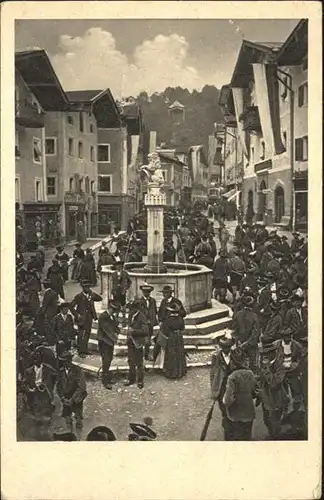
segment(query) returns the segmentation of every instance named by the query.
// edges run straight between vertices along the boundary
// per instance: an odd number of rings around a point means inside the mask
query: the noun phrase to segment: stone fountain
[[[154,286],[153,296],[159,305],[162,298],[161,291],[164,285],[171,285],[174,290],[174,295],[181,300],[188,314],[186,320],[186,334],[189,326],[193,326],[192,330],[197,333],[197,329],[207,333],[211,333],[220,326],[225,326],[226,320],[220,325],[213,324],[218,318],[229,318],[229,311],[227,307],[217,302],[212,300],[212,271],[205,266],[193,264],[169,262],[163,262],[164,228],[164,221],[163,212],[166,205],[166,198],[163,188],[164,182],[158,153],[154,152],[149,155],[149,164],[141,166],[140,171],[147,184],[147,193],[145,197],[145,204],[147,208],[147,262],[137,262],[125,263],[124,267],[130,275],[132,282],[128,297],[130,299],[140,296],[140,287],[144,282]],[[102,306],[106,308],[111,295],[113,270],[111,266],[103,266],[101,273],[103,296]]]

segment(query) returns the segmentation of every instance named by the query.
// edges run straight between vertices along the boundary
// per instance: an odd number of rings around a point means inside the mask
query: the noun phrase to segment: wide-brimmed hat
[[[98,426],[94,428],[87,434],[86,441],[116,441],[116,437],[112,430],[109,428],[105,426]]]
[[[166,308],[168,311],[175,312],[179,312],[181,307],[179,303],[175,302],[170,303],[172,304],[166,306]]]
[[[87,280],[82,280],[80,283],[81,286],[83,287],[87,286],[91,286],[91,281]]]
[[[281,304],[280,303],[273,300],[271,302],[270,300],[269,306],[271,310],[276,311],[280,310],[281,306]]]
[[[232,335],[231,332],[226,332],[225,334],[221,336],[217,339],[217,343],[218,343],[220,347],[231,347],[234,345],[235,341],[235,340]]]
[[[288,299],[288,298],[290,295],[290,293],[288,289],[284,288],[280,288],[278,292],[278,295],[279,299]]]
[[[226,257],[226,255],[227,255],[225,251],[221,250],[220,250],[218,254],[220,257]]]
[[[129,423],[130,427],[134,434],[136,434],[138,438],[148,438],[148,440],[152,440],[156,439],[157,435],[148,425],[144,424]]]
[[[151,292],[155,289],[154,288],[152,285],[146,284],[141,285],[139,288],[141,289],[139,290]]]
[[[172,287],[173,286],[167,285],[165,285],[161,291],[162,293],[166,292],[170,292],[172,293],[174,291]]]
[[[64,308],[68,308],[70,307],[70,303],[68,302],[63,302],[59,304],[58,307],[60,309]]]
[[[58,245],[57,247],[56,245],[56,250],[58,250],[59,251],[64,249],[64,246],[60,245]]]
[[[73,356],[71,352],[67,351],[64,351],[60,353],[58,357],[58,360],[63,361],[65,361],[72,360]]]
[[[270,279],[275,277],[275,274],[274,273],[270,271],[266,271],[264,274],[265,278]]]
[[[78,242],[74,245],[77,247],[81,247],[82,245],[82,244]]]
[[[253,296],[249,295],[244,295],[242,298],[242,304],[247,307],[250,307],[254,304],[255,300]]]

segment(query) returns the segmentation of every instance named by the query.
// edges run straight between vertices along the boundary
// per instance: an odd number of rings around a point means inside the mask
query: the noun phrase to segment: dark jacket
[[[73,318],[71,314],[67,314],[65,320],[61,313],[59,313],[54,317],[53,332],[58,342],[60,340],[69,341],[75,338],[75,334]]]
[[[135,347],[139,348],[144,346],[148,335],[148,322],[143,312],[139,311],[130,312],[128,319],[128,336],[132,341]]]
[[[170,302],[166,302],[168,301],[166,299],[162,299],[158,312],[158,318],[159,322],[163,322],[170,314],[170,313],[171,312],[166,309],[168,306],[176,303],[180,306],[180,310],[179,313],[182,318],[185,318],[187,313],[186,312],[181,301],[178,299],[174,297],[172,297]]]
[[[214,271],[213,276],[214,274],[214,279],[218,279],[226,281],[229,270],[229,268],[227,259],[223,258],[217,258],[214,264]]]
[[[281,312],[276,313],[272,314],[266,323],[263,330],[262,337],[264,339],[265,339],[270,342],[280,339],[283,326],[283,319],[280,313]]]
[[[244,288],[248,287],[251,288],[252,292],[254,296],[257,296],[259,287],[258,288],[258,283],[256,277],[250,274],[247,275],[242,278],[242,279],[240,287],[240,294],[243,292]]]
[[[222,400],[223,396],[225,392],[227,378],[233,369],[231,362],[231,360],[228,366],[225,361],[221,350],[218,347],[212,354],[210,374],[210,378],[211,394],[212,398],[216,400]]]
[[[48,269],[47,273],[47,277],[51,282],[51,288],[57,292],[62,298],[64,298],[63,279],[61,269],[60,267],[52,266]]]
[[[301,318],[296,308],[292,307],[287,311],[285,319],[285,326],[289,327],[294,331],[293,335],[296,340],[307,336],[307,329],[308,313],[307,308],[303,307],[301,309]]]
[[[130,287],[132,282],[130,277],[128,273],[123,269],[120,274],[120,276],[118,276],[117,270],[112,276],[112,294],[114,294],[118,292],[124,296]]]
[[[161,329],[164,335],[168,336],[174,331],[182,331],[185,329],[185,325],[183,317],[178,314],[171,313],[168,317],[166,317],[162,324]]]
[[[90,290],[90,301],[83,292],[80,293],[75,296],[71,304],[71,311],[75,317],[77,317],[78,321],[78,325],[81,326],[88,320],[92,319],[96,320],[97,316],[96,311],[94,306],[94,302],[103,300],[101,296]]]
[[[46,289],[43,298],[42,307],[41,305],[40,313],[45,314],[48,319],[52,319],[57,314],[58,310],[58,293],[54,290],[50,288]]]
[[[158,323],[157,318],[157,306],[156,301],[153,297],[149,297],[149,306],[147,306],[147,302],[145,298],[141,297],[139,301],[141,305],[142,309],[142,311],[144,314],[149,323],[149,326],[155,327]]]
[[[72,365],[71,369],[67,372],[63,369],[60,370],[58,378],[57,386],[57,393],[62,400],[63,398],[71,400],[75,404],[81,403],[85,398],[87,394],[85,378],[82,370],[79,366]]]
[[[257,345],[259,338],[260,333],[259,320],[257,314],[250,309],[244,308],[237,312],[233,317],[233,335],[242,347],[249,349],[255,349]]]
[[[227,380],[226,388],[223,400],[227,413],[228,417],[231,421],[242,422],[250,422],[254,420],[255,416],[255,409],[253,400],[256,395],[257,384],[256,379],[252,371],[248,369],[238,369],[230,374]]]
[[[97,338],[98,341],[102,341],[111,346],[114,346],[117,341],[118,335],[120,331],[117,320],[106,311],[104,311],[99,317],[98,323]]]

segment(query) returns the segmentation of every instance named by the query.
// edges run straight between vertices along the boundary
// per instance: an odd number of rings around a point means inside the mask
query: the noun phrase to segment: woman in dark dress
[[[82,262],[84,258],[85,254],[84,250],[81,248],[81,244],[77,242],[76,247],[76,248],[73,253],[73,258],[74,260],[72,266],[71,280],[75,281],[79,281],[80,275],[80,270]]]
[[[179,314],[180,308],[180,304],[176,303],[172,303],[171,305],[166,307],[168,314],[161,327],[161,333],[167,338],[165,347],[164,362],[163,368],[166,378],[178,379],[182,378],[187,373],[186,358],[183,337],[183,333],[185,326],[183,317]]]
[[[113,265],[115,262],[115,257],[114,257],[106,246],[106,242],[104,241],[103,241],[101,246],[99,249],[99,258],[97,268],[97,272],[101,273],[101,269],[103,265]]]
[[[55,259],[59,262],[64,283],[69,280],[68,279],[68,263],[70,259],[69,255],[65,252],[64,253],[64,248],[61,246],[57,246],[57,254],[55,255]]]
[[[65,298],[64,290],[63,285],[63,279],[61,271],[61,267],[56,259],[52,259],[52,266],[50,266],[47,272],[47,279],[50,280],[51,284],[51,288],[57,292],[60,297],[64,300]]]
[[[39,310],[40,306],[39,294],[41,286],[40,281],[38,274],[36,270],[27,270],[25,289],[26,296],[28,297],[28,315],[33,318],[35,318]]]
[[[81,265],[80,272],[80,281],[88,281],[92,284],[89,286],[95,286],[97,283],[97,278],[96,274],[95,261],[90,249],[87,249],[86,252],[84,260]]]

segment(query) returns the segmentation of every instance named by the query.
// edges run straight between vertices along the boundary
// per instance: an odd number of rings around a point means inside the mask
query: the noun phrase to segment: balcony
[[[20,125],[26,128],[43,128],[45,125],[45,113],[39,109],[37,105],[26,99],[16,103],[16,122]]]
[[[245,110],[240,116],[240,122],[243,122],[243,128],[245,131],[254,132],[261,132],[261,126],[258,108],[257,106],[248,106]]]
[[[254,169],[255,173],[257,173],[261,171],[268,170],[272,169],[272,160],[270,159],[254,164]]]

